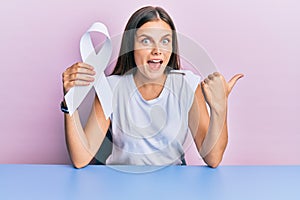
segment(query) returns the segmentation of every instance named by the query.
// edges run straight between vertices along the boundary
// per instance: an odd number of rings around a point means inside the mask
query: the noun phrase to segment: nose
[[[161,55],[162,54],[161,50],[158,45],[155,45],[153,48],[151,53],[154,55]]]

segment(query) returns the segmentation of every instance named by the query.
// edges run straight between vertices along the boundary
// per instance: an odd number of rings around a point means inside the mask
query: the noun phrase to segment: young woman
[[[187,70],[180,70],[176,30],[172,20],[164,9],[157,7],[146,6],[138,10],[132,15],[127,24],[122,39],[120,54],[112,75],[107,78],[113,92],[113,114],[106,120],[100,101],[95,97],[94,104],[86,126],[83,128],[80,122],[79,115],[77,111],[71,116],[65,113],[66,142],[71,159],[76,168],[84,167],[93,159],[102,143],[108,129],[110,126],[113,139],[112,152],[105,164],[158,165],[181,164],[184,157],[184,149],[183,145],[190,130],[200,154],[209,167],[217,167],[221,161],[226,147],[228,138],[227,123],[227,102],[228,96],[237,80],[244,75],[237,74],[227,83],[222,75],[216,72],[208,76],[204,81],[200,82],[200,77]],[[74,86],[85,86],[94,81],[93,77],[95,73],[92,66],[79,62],[66,69],[63,75],[64,94]],[[208,114],[206,103],[210,106],[210,114]]]

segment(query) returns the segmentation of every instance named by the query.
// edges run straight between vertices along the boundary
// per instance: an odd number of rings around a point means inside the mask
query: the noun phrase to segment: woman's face
[[[134,47],[134,56],[135,62],[138,68],[138,73],[139,73],[149,80],[154,80],[163,77],[165,69],[170,59],[172,52],[172,30],[170,26],[165,22],[161,20],[154,20],[156,21],[151,21],[144,24],[136,31]]]

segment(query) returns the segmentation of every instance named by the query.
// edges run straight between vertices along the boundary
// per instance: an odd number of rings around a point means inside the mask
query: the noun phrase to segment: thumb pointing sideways
[[[237,74],[233,76],[228,82],[228,96],[235,85],[238,80],[243,77],[245,76],[242,74]]]

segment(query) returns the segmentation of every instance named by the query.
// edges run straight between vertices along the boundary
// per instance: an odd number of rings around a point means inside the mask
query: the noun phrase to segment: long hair
[[[123,75],[131,69],[137,67],[134,58],[134,46],[135,36],[137,29],[147,22],[156,20],[160,19],[167,23],[171,27],[172,31],[172,53],[169,61],[168,66],[174,69],[180,69],[180,60],[178,54],[178,44],[176,31],[175,26],[171,18],[165,10],[159,7],[146,6],[146,7],[141,8],[134,13],[130,18],[126,26],[123,34],[122,39],[120,50],[117,62],[115,67],[111,75]]]

